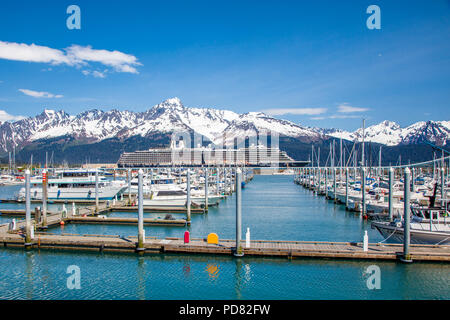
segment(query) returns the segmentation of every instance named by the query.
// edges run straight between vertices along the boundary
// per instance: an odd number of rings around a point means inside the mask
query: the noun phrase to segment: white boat
[[[161,190],[159,191],[153,191],[148,195],[144,195],[143,205],[147,207],[186,207],[187,196],[185,192],[181,190],[171,191],[173,190]]]
[[[295,174],[294,170],[290,169],[285,169],[287,170],[276,171],[271,174],[273,175],[293,175]]]
[[[149,194],[155,191],[178,191],[182,190],[181,187],[176,184],[174,179],[172,176],[164,175],[154,175],[152,178],[149,174],[143,177],[143,194]],[[138,194],[138,177],[136,177],[131,180],[130,185],[131,183],[130,190],[131,194]]]
[[[449,213],[444,209],[413,207],[411,209],[410,235],[411,243],[420,244],[450,244],[450,224]],[[385,238],[391,242],[403,242],[404,232],[404,221],[397,219],[391,222],[387,221],[378,221],[372,222],[372,228],[376,228]]]
[[[47,200],[96,200],[95,187],[96,183],[95,174],[95,170],[65,170],[56,172],[57,178],[48,178],[47,191]],[[113,182],[108,180],[103,176],[98,176],[98,196],[99,200],[111,200],[117,195],[123,191],[126,187],[123,183]],[[31,199],[36,200],[42,200],[42,177],[38,177],[30,180],[31,185],[30,192]],[[22,188],[19,192],[19,199],[25,199],[25,188]]]
[[[10,175],[1,175],[0,178],[0,186],[18,185],[24,183],[24,181],[17,178],[17,177]]]
[[[158,191],[153,191],[149,194],[144,196],[143,202],[144,206],[149,207],[185,207],[187,202],[187,193],[182,190],[160,190]],[[199,206],[205,204],[205,197],[194,194],[191,193],[191,201],[194,206]],[[212,206],[217,204],[222,197],[223,196],[212,194],[208,196],[208,206]]]
[[[410,222],[410,243],[415,244],[431,244],[435,245],[438,244],[443,245],[450,244],[450,225],[438,223],[433,224],[417,222]],[[384,238],[390,242],[402,243],[404,239],[404,223],[399,221],[390,222],[376,221],[372,223],[372,227],[378,230],[382,234]]]

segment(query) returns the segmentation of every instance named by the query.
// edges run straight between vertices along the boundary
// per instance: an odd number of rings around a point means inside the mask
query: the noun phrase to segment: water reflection
[[[243,299],[242,298],[242,278],[241,274],[242,264],[242,260],[241,258],[237,258],[236,260],[235,258],[235,298],[239,300]]]
[[[207,264],[206,269],[206,270],[208,273],[209,278],[214,280],[218,278],[219,276],[219,271],[220,269],[218,264]]]
[[[146,273],[145,266],[146,268],[145,258],[141,256],[139,256],[137,262],[137,280],[138,278],[137,295],[139,300],[144,300],[146,299],[145,295],[146,289]]]
[[[25,287],[26,298],[30,301],[33,297],[33,267],[35,264],[35,258],[34,260],[35,255],[34,252],[26,252],[25,255],[25,272],[26,276]]]

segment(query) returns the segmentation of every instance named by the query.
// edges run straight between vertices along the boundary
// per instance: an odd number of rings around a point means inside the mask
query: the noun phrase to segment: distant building
[[[175,148],[151,149],[143,151],[125,152],[121,155],[117,163],[118,167],[141,167],[164,166],[190,166],[213,165],[235,165],[258,166],[297,166],[307,164],[302,162],[300,163],[295,161],[284,152],[276,148],[269,148],[261,146],[250,146],[252,147],[237,149],[220,149],[198,148]]]
[[[90,163],[88,164],[83,164],[82,167],[84,169],[98,169],[102,168],[109,169],[113,169],[117,168],[117,164],[113,163],[96,163],[92,164]]]

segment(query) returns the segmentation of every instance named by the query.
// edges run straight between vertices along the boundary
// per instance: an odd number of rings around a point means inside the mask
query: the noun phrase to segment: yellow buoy
[[[219,238],[217,234],[215,233],[210,233],[207,237],[207,243],[210,244],[218,244],[219,240]]]

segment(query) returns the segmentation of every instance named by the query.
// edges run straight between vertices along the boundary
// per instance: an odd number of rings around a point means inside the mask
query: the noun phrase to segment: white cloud
[[[361,118],[361,116],[359,115],[332,115],[328,118],[333,119],[342,119],[357,118]]]
[[[0,110],[0,122],[11,121],[15,121],[20,120],[26,118],[22,116],[16,116],[8,114],[6,111],[2,110]]]
[[[22,43],[18,43],[6,42],[0,41],[0,58],[9,60],[20,61],[33,62],[48,63],[56,65],[59,64],[64,64],[73,65],[73,62],[60,50],[54,49],[47,47],[33,44],[29,45]]]
[[[354,107],[347,104],[342,104],[338,106],[338,112],[341,113],[349,113],[360,112],[364,112],[369,110],[368,108]]]
[[[31,96],[37,98],[61,98],[64,96],[62,95],[57,95],[47,92],[43,92],[35,91],[27,89],[21,89],[17,90],[25,94],[26,95]]]
[[[119,51],[98,50],[94,49],[90,46],[85,47],[77,45],[73,45],[66,49],[69,57],[73,57],[71,58],[75,61],[86,62],[98,62],[111,67],[115,69],[115,71],[119,72],[138,73],[136,69],[132,66],[141,65],[141,63],[137,62],[137,58],[135,56],[123,53]]]
[[[336,115],[325,116],[327,117],[322,116],[316,117],[311,117],[310,120],[317,120],[334,119],[350,119],[361,118],[361,115],[352,115],[338,114],[334,114]]]
[[[317,115],[325,113],[328,110],[325,108],[280,108],[278,109],[271,109],[263,110],[263,112],[269,115],[275,116],[280,115],[290,114],[297,115]]]
[[[115,50],[113,51],[92,49],[92,46],[87,46],[73,45],[63,50],[54,49],[49,47],[32,44],[17,43],[0,41],[0,59],[41,63],[48,63],[54,65],[59,65],[63,64],[73,66],[88,65],[89,63],[99,63],[112,68],[117,72],[133,73],[138,74],[136,67],[142,65],[135,56]]]
[[[91,75],[97,78],[105,78],[108,71],[106,68],[103,72],[99,71],[95,71],[83,70],[82,73],[87,76],[90,75]]]

